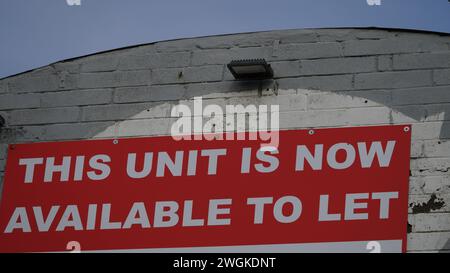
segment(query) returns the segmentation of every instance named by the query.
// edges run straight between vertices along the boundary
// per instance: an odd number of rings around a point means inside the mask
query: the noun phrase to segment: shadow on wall
[[[450,240],[449,238],[444,246],[439,252],[445,253],[449,253],[450,251]]]
[[[183,86],[185,94],[176,100],[153,102],[138,102],[140,107],[130,107],[125,111],[118,111],[111,114],[113,121],[109,120],[100,120],[97,122],[86,123],[84,127],[79,128],[80,130],[73,139],[80,139],[91,138],[97,136],[112,126],[139,114],[169,103],[173,106],[183,101],[192,99],[199,96],[207,96],[216,93],[214,91],[218,84],[220,90],[226,89],[226,91],[218,91],[217,93],[230,92],[252,91],[263,90],[258,93],[269,92],[274,96],[282,89],[294,89],[320,92],[324,94],[343,96],[366,101],[366,103],[372,103],[389,108],[393,113],[399,116],[407,117],[414,122],[427,121],[434,116],[440,118],[431,120],[441,124],[439,139],[450,139],[450,117],[448,112],[450,105],[445,105],[425,108],[415,105],[395,105],[369,91],[364,91],[360,92],[356,95],[350,94],[356,92],[350,91],[339,91],[323,88],[319,89],[314,86],[295,81],[295,87],[291,83],[283,84],[279,91],[278,79],[275,80],[266,80],[262,82],[256,81],[245,81],[235,82],[231,81],[206,84],[199,84],[198,89],[190,90],[190,92],[186,92],[187,84]],[[5,126],[1,128],[0,137],[0,143],[10,143],[35,141],[45,141],[45,134],[53,135],[57,134],[50,129],[44,133],[38,130],[40,126],[8,126],[8,113],[0,113],[5,116],[6,122]],[[409,121],[402,121],[398,122],[391,117],[390,124],[409,123]],[[428,87],[417,88],[417,90],[428,88]],[[280,105],[281,112],[283,106]],[[267,93],[263,94],[267,97]],[[449,93],[450,88],[447,88]]]

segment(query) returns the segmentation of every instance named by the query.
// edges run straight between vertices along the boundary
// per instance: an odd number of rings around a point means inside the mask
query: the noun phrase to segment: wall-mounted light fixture
[[[227,66],[230,71],[236,79],[241,80],[260,80],[269,79],[273,78],[273,71],[270,65],[263,59],[248,59],[246,60],[234,60],[230,62]]]

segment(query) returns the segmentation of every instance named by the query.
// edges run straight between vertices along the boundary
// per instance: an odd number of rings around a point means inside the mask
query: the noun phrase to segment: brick
[[[69,74],[65,72],[62,72],[65,74],[61,74],[60,77],[60,89],[63,90],[69,90],[78,89],[79,75],[80,74]]]
[[[421,88],[416,88],[395,90],[392,94],[392,101],[393,105],[417,105],[433,103],[439,103],[450,102],[450,87],[423,87]]]
[[[79,60],[76,60],[72,61],[65,61],[56,63],[52,65],[55,69],[55,71],[60,72],[65,72],[74,74],[75,73],[80,73],[81,71],[81,63]]]
[[[442,175],[430,176],[416,177],[412,177],[410,183],[410,194],[428,194],[439,193],[446,194],[450,193],[450,175]]]
[[[165,85],[163,86],[135,87],[120,88],[116,89],[114,96],[114,102],[118,103],[141,102],[147,102],[166,101],[177,100],[182,99],[185,93],[185,87],[178,85]]]
[[[80,74],[79,83],[79,87],[87,89],[90,88],[118,87],[127,86],[135,86],[146,85],[150,83],[151,75],[150,71],[142,70],[144,71],[132,71],[112,72],[90,73],[86,73]]]
[[[115,54],[111,56],[107,56],[95,55],[92,57],[87,57],[86,59],[82,59],[81,62],[81,72],[104,72],[113,71],[117,70],[117,69],[119,62],[119,55]]]
[[[177,83],[198,82],[219,81],[222,79],[223,71],[223,65],[210,65],[212,66],[192,67],[184,68],[175,69],[177,68],[169,69],[157,69],[153,70],[152,79],[153,84],[172,84]]]
[[[238,84],[234,81],[227,81],[225,82],[201,83],[190,84],[186,85],[186,89],[184,97],[186,99],[192,98],[197,96],[201,96],[204,98],[212,98],[235,97],[239,97],[253,95],[258,96],[259,81],[243,81]],[[273,87],[273,81],[270,85],[270,87]],[[264,87],[267,85],[263,83]]]
[[[271,66],[274,72],[274,77],[278,78],[289,77],[297,76],[301,75],[301,66],[299,61],[292,61],[288,62],[275,62],[271,63]],[[227,79],[235,79],[227,69],[227,73],[231,76]]]
[[[40,125],[36,126],[9,126],[6,130],[4,133],[2,129],[2,137],[6,143],[33,142],[43,140],[45,140],[45,133],[44,126]]]
[[[434,82],[438,85],[450,85],[450,69],[445,69],[443,70],[435,70],[434,73]]]
[[[218,81],[222,80],[223,72],[223,66],[219,65],[214,66],[191,67],[189,67],[184,69],[183,77],[185,82],[203,82]]]
[[[317,76],[305,77],[293,78],[281,79],[277,80],[280,89],[310,89],[326,91],[345,91],[352,90],[352,75],[339,75],[337,76]]]
[[[170,117],[171,110],[174,103],[134,103],[132,104],[126,104],[110,105],[90,107],[84,107],[83,110],[82,121],[100,121],[123,120],[142,119],[155,118]]]
[[[425,52],[443,50],[448,50],[448,47],[443,43],[437,43],[433,41],[428,40],[426,35],[425,35],[419,39],[401,38],[392,38],[377,40],[352,40],[343,42],[345,56],[351,56],[396,54],[404,53]]]
[[[355,89],[381,89],[386,88],[390,89],[395,88],[420,87],[425,86],[432,86],[432,77],[431,71],[406,71],[404,72],[382,72],[362,74],[357,74],[355,77]]]
[[[450,67],[450,52],[443,52],[441,53],[432,53],[410,54],[394,55],[393,60],[393,65],[394,69],[399,70],[417,69],[438,68],[445,68]]]
[[[320,92],[308,95],[308,109],[318,110],[319,109],[334,109],[357,108],[362,107],[385,106],[390,104],[390,100],[391,96],[390,92],[382,91],[351,91],[349,92]]]
[[[432,170],[436,169],[440,170],[444,172],[449,168],[450,168],[450,157],[440,157],[438,158],[422,158],[416,159],[411,161],[411,169],[414,170],[427,170],[431,169]]]
[[[285,113],[280,113],[280,128],[311,128],[326,127],[347,126],[368,125],[385,124],[389,123],[389,109],[377,107],[373,107],[369,108],[362,108],[335,110],[302,111]]]
[[[450,232],[435,232],[431,233],[414,233],[408,234],[408,243],[407,245],[408,251],[417,250],[425,251],[428,250],[449,250],[450,248],[449,237],[450,239]]]
[[[141,70],[150,69],[150,56],[148,55],[126,55],[121,57],[117,67],[118,70]]]
[[[152,83],[155,84],[177,84],[182,83],[184,82],[183,75],[183,69],[181,68],[177,68],[175,69],[156,69],[152,71]]]
[[[450,158],[420,158],[411,160],[411,170],[414,176],[423,176],[440,175],[448,173],[450,169]]]
[[[69,91],[57,92],[45,93],[41,95],[41,101],[42,107],[52,107],[73,106],[77,106],[103,104],[110,103],[112,100],[112,89],[87,89],[89,90],[75,91]]]
[[[117,124],[116,131],[116,136],[120,137],[141,136],[170,135],[170,130],[172,125],[178,118],[173,118],[169,119],[165,118],[166,119],[150,119],[130,120],[124,121]]]
[[[428,140],[424,142],[424,155],[427,157],[450,157],[450,140]]]
[[[66,108],[52,108],[46,109],[24,110],[18,110],[12,111],[9,121],[9,125],[23,125],[40,124],[59,123],[74,122],[78,121],[80,111],[78,107],[68,107]]]
[[[155,69],[161,68],[184,67],[189,66],[190,62],[190,52],[173,52],[169,53],[156,53],[149,55],[126,55],[121,58],[118,68],[120,70],[130,70]]]
[[[170,102],[160,102],[158,103],[154,103],[144,111],[142,111],[136,114],[129,119],[141,119],[162,118],[170,118],[172,109],[178,103]]]
[[[419,158],[424,156],[423,150],[424,146],[424,141],[416,140],[417,141],[412,141],[411,146],[410,157],[413,158]]]
[[[315,75],[338,74],[361,73],[364,72],[372,72],[376,71],[376,59],[373,57],[359,57],[355,58],[335,58],[329,59],[307,60],[301,60],[301,75]]]
[[[53,125],[45,126],[45,140],[49,141],[60,140],[70,140],[85,139],[106,137],[110,137],[114,136],[114,122],[86,122],[84,123],[58,124]]]
[[[134,103],[132,104],[104,105],[98,106],[88,106],[82,108],[82,121],[108,121],[121,120],[132,119],[134,115],[136,115],[143,111],[150,109],[154,105],[149,103]]]
[[[300,94],[296,94],[294,95],[265,96],[259,97],[252,96],[246,97],[229,98],[224,101],[224,105],[220,105],[223,107],[226,105],[238,105],[240,104],[245,106],[250,105],[254,105],[257,107],[260,105],[267,105],[269,112],[272,105],[279,105],[279,111],[282,112],[301,111],[306,110],[306,95]]]
[[[450,126],[450,122],[428,122],[424,123],[418,123],[412,124],[412,139],[417,140],[426,140],[442,138],[450,138]]]
[[[42,76],[30,76],[27,74],[25,74],[13,79],[9,84],[9,88],[10,92],[17,93],[37,92],[48,91],[54,91],[59,89],[60,84],[60,80],[58,76],[53,74],[46,75]]]
[[[389,71],[393,69],[393,57],[390,55],[380,55],[382,56],[378,56],[378,70],[381,71]]]
[[[338,57],[342,56],[342,49],[339,43],[313,43],[309,44],[292,44],[280,45],[274,52],[275,56],[271,59],[278,60],[291,60],[306,59],[327,58]]]
[[[36,108],[40,106],[40,98],[38,94],[30,93],[26,94],[10,94],[0,95],[0,110],[20,109],[27,108]]]
[[[233,98],[229,98],[229,99],[225,98],[202,98],[202,103],[203,109],[209,105],[213,105],[211,104],[218,105],[223,111],[225,110],[225,106],[229,100],[231,104],[234,103]],[[194,98],[192,98],[188,99],[181,100],[176,104],[179,105],[184,105],[190,108],[191,110],[191,116],[194,116]],[[249,99],[250,100],[252,99],[248,97],[241,97],[242,101],[240,101],[240,103],[245,104],[247,104]],[[201,112],[200,116],[204,115]],[[255,103],[255,101],[252,102]]]
[[[189,66],[191,53],[189,52],[175,52],[171,53],[159,53],[153,54],[149,56],[149,62],[150,68],[156,69],[161,68],[184,67]]]
[[[432,232],[441,231],[450,231],[450,213],[426,213],[424,214],[418,214],[414,215],[414,220],[415,224],[414,227],[416,232],[427,232],[434,231]]]
[[[409,194],[425,194],[426,192],[424,191],[425,183],[425,178],[427,177],[410,177],[409,184]]]

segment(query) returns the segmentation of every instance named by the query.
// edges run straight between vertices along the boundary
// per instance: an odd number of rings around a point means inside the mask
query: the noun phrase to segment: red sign
[[[261,147],[260,141],[242,140],[229,141],[215,140],[174,141],[171,137],[158,137],[23,144],[10,145],[0,210],[0,252],[42,252],[65,251],[68,244],[79,244],[82,251],[131,250],[164,251],[244,251],[255,252],[350,251],[354,252],[376,250],[391,252],[406,251],[407,209],[411,126],[383,126],[375,127],[280,131],[278,148]]]

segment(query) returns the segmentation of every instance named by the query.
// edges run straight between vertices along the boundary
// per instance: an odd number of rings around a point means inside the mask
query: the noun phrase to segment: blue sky
[[[121,47],[170,39],[231,33],[298,28],[371,26],[428,30],[450,33],[450,3],[446,0],[381,0],[382,6],[368,6],[365,0],[192,0],[81,0],[81,6],[68,6],[65,0],[0,0],[0,78],[36,68],[57,61]]]

